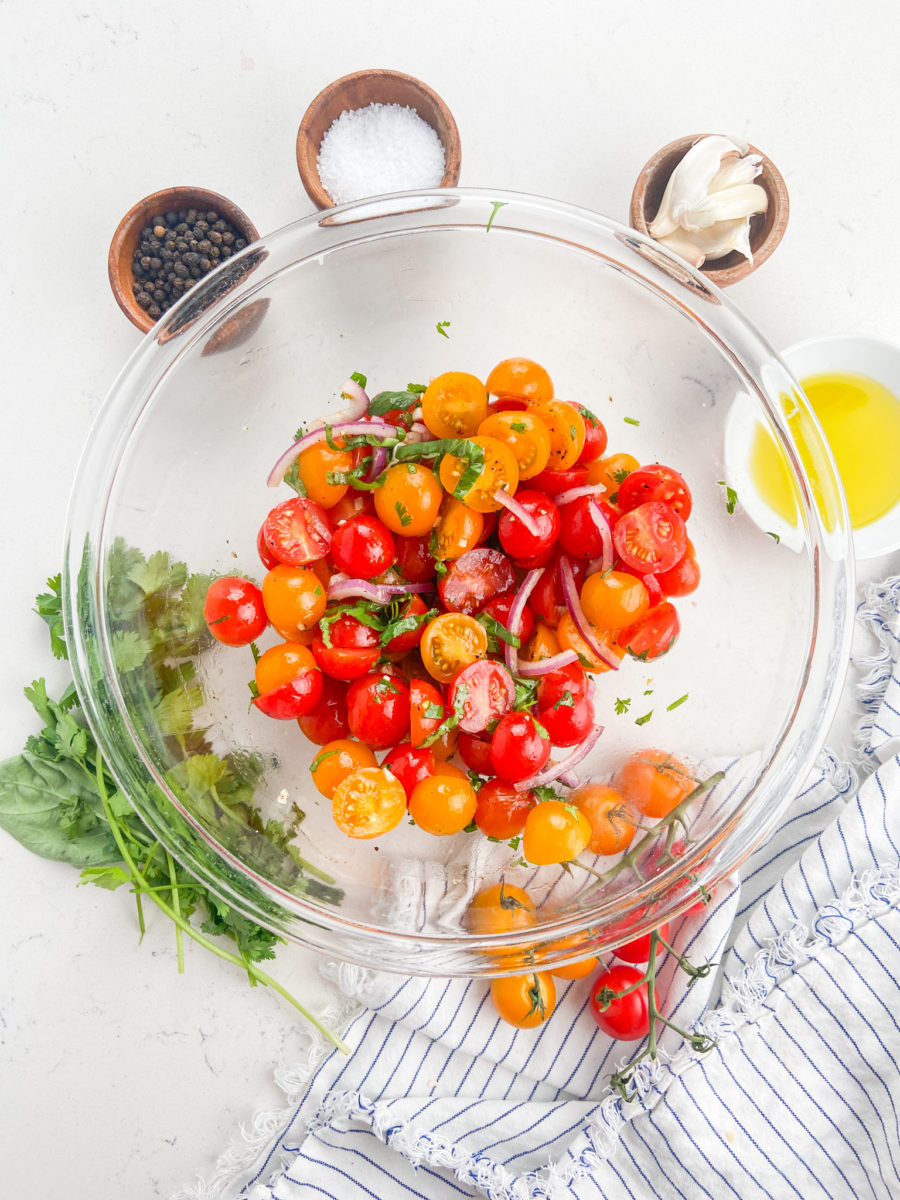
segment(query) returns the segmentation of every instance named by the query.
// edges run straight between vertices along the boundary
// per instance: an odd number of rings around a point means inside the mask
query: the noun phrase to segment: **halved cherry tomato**
[[[473,375],[462,372],[447,372],[433,379],[423,394],[421,401],[424,424],[436,438],[472,437],[488,414],[488,401],[485,386]]]
[[[587,465],[587,482],[602,484],[607,488],[607,494],[611,496],[616,495],[620,485],[629,474],[640,466],[639,460],[632,455],[622,452],[618,452],[595,461]]]
[[[486,380],[486,390],[497,397],[507,397],[546,400],[552,399],[554,394],[553,384],[547,371],[539,364],[529,359],[521,357],[512,357],[502,361],[492,368]]]
[[[264,603],[264,594],[254,583],[242,577],[233,576],[216,579],[208,588],[204,603],[204,618],[211,634],[221,643],[231,646],[248,645],[263,633],[269,621]]]
[[[587,694],[576,698],[564,695],[551,706],[538,710],[537,717],[538,721],[547,731],[554,746],[565,747],[580,745],[594,726],[594,706]]]
[[[270,551],[265,542],[264,533],[264,523],[258,531],[256,546],[258,555],[263,565],[269,570],[280,564],[278,558]]]
[[[467,733],[460,733],[458,740],[458,753],[467,767],[482,775],[491,775],[493,771],[490,755],[490,739]]]
[[[435,561],[430,549],[430,535],[418,537],[401,537],[394,542],[397,556],[395,567],[406,581],[414,583],[428,582],[434,578],[436,569]]]
[[[467,506],[451,495],[445,495],[433,532],[433,544],[437,557],[444,561],[455,559],[478,546],[482,538],[485,522],[484,515]]]
[[[483,626],[472,617],[460,612],[447,612],[436,617],[425,626],[420,647],[423,663],[429,674],[440,683],[448,683],[461,668],[486,656],[488,644],[487,634]]]
[[[578,656],[579,662],[584,669],[593,673],[605,673],[611,669],[611,665],[598,655],[585,641],[578,630],[571,615],[567,612],[560,618],[557,628],[557,632],[560,648],[573,650]],[[615,632],[593,629],[598,642],[619,659],[624,658],[625,650],[619,643]]]
[[[498,537],[503,548],[512,558],[525,559],[551,551],[560,533],[560,514],[554,502],[545,494],[536,490],[518,489],[515,500],[530,516],[536,527],[536,531],[530,530],[517,514],[508,510],[502,513],[498,521]]]
[[[553,1012],[556,1001],[556,989],[552,976],[547,972],[533,972],[527,975],[502,977],[491,981],[490,988],[492,1003],[503,1020],[519,1028],[533,1028],[543,1023]]]
[[[603,524],[604,520],[609,531],[607,537],[611,537],[611,532],[615,522],[610,522],[607,510],[598,497],[582,496],[567,503],[560,508],[561,527],[559,537],[559,544],[566,553],[576,559],[591,559],[600,557],[604,550]]]
[[[386,471],[384,484],[374,492],[374,502],[377,515],[383,523],[393,534],[405,537],[417,537],[429,534],[434,525],[444,496],[440,483],[432,470],[418,463],[411,462],[395,464]]]
[[[466,778],[460,778],[447,774],[436,774],[417,783],[409,799],[409,813],[418,826],[433,835],[444,836],[460,832],[472,821],[476,807],[476,794]]]
[[[310,741],[317,745],[325,745],[329,742],[347,736],[349,729],[347,720],[346,685],[326,675],[322,679],[323,689],[321,697],[312,711],[298,718],[298,724],[301,731]]]
[[[352,453],[343,449],[333,450],[326,441],[320,441],[310,446],[298,456],[296,465],[299,476],[305,488],[307,497],[325,509],[330,509],[344,497],[348,490],[348,484],[337,484],[328,482],[328,474],[333,473],[345,473],[350,471],[354,465]],[[335,441],[335,445],[342,445],[341,441]]]
[[[445,719],[446,711],[441,692],[433,685],[421,679],[412,679],[409,683],[411,716],[410,721],[410,738],[412,746],[417,747],[433,733]]]
[[[298,674],[289,682],[254,698],[252,703],[259,711],[272,718],[282,720],[296,719],[312,711],[321,696],[323,686],[321,670],[316,669],[302,668]]]
[[[402,607],[397,621],[412,624],[412,628],[404,628],[389,639],[384,648],[384,653],[393,658],[397,656],[405,656],[417,646],[421,640],[424,624],[420,619],[429,611],[427,606],[420,596],[412,594]]]
[[[491,413],[507,411],[523,411],[527,410],[528,404],[527,400],[521,397],[513,396],[503,396],[489,398],[489,409]]]
[[[505,593],[488,602],[482,609],[482,613],[491,616],[510,633],[509,615],[516,597],[514,593]],[[517,636],[520,640],[520,645],[524,646],[531,635],[534,625],[534,619],[530,609],[526,605],[521,614]]]
[[[403,738],[409,729],[410,721],[409,689],[399,677],[383,673],[372,673],[351,682],[347,694],[348,721],[351,732],[355,737],[376,749],[392,747]]]
[[[353,838],[369,839],[382,835],[397,826],[407,812],[406,794],[401,784],[388,770],[378,767],[364,767],[346,776],[337,786],[332,798],[332,810],[335,823],[342,832]]]
[[[527,411],[493,411],[479,427],[478,432],[480,436],[493,438],[505,444],[515,457],[520,481],[532,479],[546,468],[550,457],[551,443],[549,431],[544,423],[532,413]]]
[[[643,662],[653,661],[669,651],[677,639],[680,631],[680,623],[677,611],[670,602],[665,601],[648,611],[635,622],[617,633],[616,640],[629,654]]]
[[[550,436],[550,454],[547,467],[555,471],[565,471],[575,466],[583,450],[585,442],[585,423],[581,414],[573,405],[557,400],[529,403],[529,411],[539,418],[547,428]]]
[[[692,498],[690,490],[682,475],[672,468],[656,463],[642,466],[631,472],[618,488],[617,505],[621,511],[628,512],[647,502],[656,501],[664,502],[686,522],[692,510]]]
[[[444,488],[469,507],[483,513],[495,512],[503,506],[494,498],[496,492],[501,489],[512,495],[516,490],[519,480],[517,463],[512,451],[502,442],[492,437],[472,436],[467,441],[482,451],[483,462],[477,469],[477,475],[461,495],[456,492],[469,465],[468,459],[449,454],[442,458],[439,469],[439,479]]]
[[[359,742],[345,738],[339,738],[331,741],[324,745],[314,759],[310,767],[313,782],[318,791],[328,799],[332,799],[336,788],[347,776],[364,767],[377,767],[377,761],[371,749]]]
[[[482,785],[477,791],[477,804],[474,816],[475,823],[486,836],[505,840],[521,834],[528,814],[535,803],[534,793],[517,791],[513,785],[497,779],[491,779]]]
[[[577,403],[572,405],[582,414],[585,425],[585,443],[580,456],[576,465],[581,465],[593,462],[602,457],[606,450],[608,442],[607,429],[595,414],[583,406]]]
[[[522,847],[526,860],[537,865],[547,865],[570,861],[578,856],[588,845],[591,833],[590,825],[585,816],[572,804],[558,800],[547,800],[536,805],[527,816],[524,828]]]
[[[636,964],[647,963],[649,959],[652,933],[648,933],[620,946],[615,947],[613,951],[616,957],[623,961]],[[654,931],[664,940],[669,940],[669,924],[665,922]],[[659,947],[660,952],[665,948]]]
[[[344,681],[350,681],[370,673],[381,652],[379,637],[375,630],[365,625],[352,615],[345,613],[327,624],[328,645],[323,636],[316,636],[312,643],[312,652],[318,665],[328,676]]]
[[[525,890],[507,883],[502,878],[500,883],[488,885],[475,894],[467,911],[465,923],[472,933],[479,934],[503,933],[514,930],[531,928],[537,921],[537,912],[534,902]]]
[[[312,500],[298,496],[276,505],[268,514],[263,525],[263,537],[268,549],[281,563],[296,567],[308,565],[328,555],[332,539],[331,527],[323,508]]]
[[[396,559],[395,545],[392,534],[380,519],[366,514],[360,514],[342,523],[335,529],[331,544],[331,558],[337,569],[354,578],[371,579],[389,569]]]
[[[592,625],[602,630],[617,630],[631,625],[649,609],[649,599],[647,589],[642,581],[636,575],[615,571],[596,573],[586,578],[581,589],[580,599],[585,615]]]
[[[281,564],[268,572],[263,581],[262,592],[265,609],[271,623],[279,634],[287,640],[293,641],[315,626],[324,614],[326,606],[326,589],[314,571],[307,567],[292,567]]]
[[[468,733],[479,733],[485,730],[490,723],[504,716],[513,706],[516,690],[514,681],[504,666],[491,660],[482,659],[463,667],[453,678],[448,689],[448,703],[452,711],[461,713],[458,725],[461,730]]]
[[[515,584],[515,575],[509,559],[502,552],[486,547],[479,547],[465,553],[452,563],[438,585],[441,601],[448,610],[469,614],[480,611],[490,600],[511,590]]]
[[[604,856],[619,853],[629,846],[635,834],[637,815],[618,790],[602,784],[590,783],[581,786],[571,793],[570,800],[586,817],[591,827],[590,850],[595,854]]]
[[[680,597],[692,593],[700,584],[700,570],[692,542],[688,538],[685,553],[678,563],[667,571],[658,573],[655,577],[663,595]]]
[[[648,985],[633,987],[642,980],[643,972],[631,965],[616,965],[598,975],[591,985],[591,1010],[600,1029],[608,1035],[619,1040],[633,1041],[645,1038],[649,1032],[649,1004]],[[658,997],[654,988],[655,1006],[658,1010]]]
[[[529,480],[530,486],[547,494],[553,496],[574,488],[582,486],[589,482],[589,469],[587,465],[577,464],[565,470],[546,469]]]
[[[513,783],[523,781],[538,773],[546,764],[551,754],[551,743],[547,733],[530,714],[513,711],[501,719],[492,736],[491,757],[495,773],[502,781]]]
[[[685,553],[687,542],[685,526],[681,517],[663,502],[653,501],[641,505],[620,517],[613,531],[614,546],[624,564],[641,573],[667,571],[677,563]]]
[[[255,683],[260,694],[264,694],[291,682],[304,669],[315,669],[317,664],[310,650],[305,646],[289,641],[274,645],[265,651],[256,662],[254,674]]]
[[[671,753],[658,749],[647,749],[635,752],[627,758],[617,774],[614,784],[628,802],[640,812],[654,818],[664,817],[695,789],[696,781],[688,764]]]
[[[390,750],[382,762],[382,766],[388,769],[401,783],[408,799],[410,797],[417,784],[435,774],[436,762],[433,752],[427,748],[416,748],[408,742],[401,742]]]

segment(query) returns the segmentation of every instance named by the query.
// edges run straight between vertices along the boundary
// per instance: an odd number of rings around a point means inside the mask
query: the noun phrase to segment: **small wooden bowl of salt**
[[[316,96],[304,114],[297,134],[296,155],[299,174],[308,196],[321,209],[384,193],[456,186],[460,176],[461,150],[458,129],[449,108],[429,86],[409,75],[382,68],[352,73],[331,83]]]

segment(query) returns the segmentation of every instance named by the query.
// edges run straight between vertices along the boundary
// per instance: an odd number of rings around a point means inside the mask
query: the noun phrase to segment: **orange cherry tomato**
[[[530,411],[502,411],[491,414],[479,427],[477,435],[493,438],[505,444],[513,454],[517,463],[520,481],[530,479],[544,470],[550,458],[551,444],[550,434],[545,423]]]
[[[424,424],[436,438],[469,437],[477,432],[478,427],[488,414],[488,401],[486,389],[479,379],[470,374],[462,372],[447,372],[435,378],[428,386],[422,396],[421,403]]]
[[[350,738],[340,738],[329,742],[321,748],[310,766],[313,782],[319,792],[328,799],[332,799],[339,784],[351,774],[363,768],[377,767],[377,760],[371,748]]]
[[[447,761],[436,760],[434,774],[437,776],[442,776],[459,780],[463,780],[468,784],[468,777],[467,773],[457,766]]]
[[[584,447],[586,434],[583,415],[573,406],[563,401],[552,400],[531,403],[528,410],[541,421],[547,429],[550,437],[550,449],[548,469],[559,471],[567,470],[575,465],[580,457]]]
[[[552,966],[545,968],[549,973],[556,977],[571,980],[583,978],[591,974],[597,967],[601,960],[597,955],[590,955],[566,966]],[[552,949],[556,951],[572,948],[583,942],[588,934],[576,934],[553,944]]]
[[[435,732],[445,717],[446,713],[442,695],[434,685],[420,679],[411,679],[410,684],[410,705],[411,709],[410,740],[413,747],[418,748],[431,734]]]
[[[322,508],[330,509],[346,495],[349,485],[345,484],[336,484],[328,482],[328,474],[332,472],[349,472],[353,466],[353,457],[350,451],[333,449],[323,440],[310,446],[299,455],[297,461],[297,470],[306,490],[306,497],[318,503]]]
[[[489,393],[498,397],[517,397],[536,400],[551,400],[554,395],[553,385],[549,375],[544,368],[532,360],[521,357],[512,357],[502,361],[495,366],[488,375],[485,386]]]
[[[382,835],[397,826],[407,812],[407,797],[402,785],[389,770],[377,766],[361,768],[349,774],[337,785],[332,798],[332,810],[336,826],[348,836],[359,839],[369,839]]]
[[[538,621],[535,626],[534,631],[525,648],[522,657],[529,662],[537,662],[554,656],[560,652],[560,645],[556,634],[552,628],[542,621]]]
[[[314,571],[307,567],[295,567],[279,565],[268,572],[263,581],[262,590],[265,609],[271,623],[280,635],[288,641],[296,640],[298,635],[312,629],[326,612],[326,589]]]
[[[434,529],[435,546],[437,557],[445,561],[457,558],[467,551],[476,547],[482,540],[485,518],[482,514],[469,507],[451,495],[445,495]]]
[[[255,666],[254,679],[260,694],[264,694],[290,683],[305,669],[317,669],[317,664],[310,650],[295,642],[287,641],[268,648],[260,657]]]
[[[597,855],[612,855],[624,850],[630,845],[636,830],[635,822],[636,814],[618,790],[602,784],[590,783],[580,787],[571,793],[570,800],[586,817],[592,829],[588,848]]]
[[[533,1028],[543,1023],[552,1014],[556,1001],[556,989],[552,976],[547,972],[533,972],[527,975],[509,976],[492,980],[490,987],[491,1000],[502,1020],[519,1028]]]
[[[580,597],[585,615],[593,626],[601,630],[615,631],[629,626],[649,609],[650,604],[648,590],[640,579],[628,573],[613,570],[605,573],[598,572],[586,578],[582,587]]]
[[[629,474],[640,466],[639,460],[627,453],[617,453],[594,461],[588,464],[587,484],[601,484],[606,487],[609,494],[616,494],[620,484]]]
[[[613,784],[622,793],[623,797],[642,813],[653,818],[663,818],[695,789],[697,782],[687,764],[669,752],[658,749],[647,749],[634,752],[621,767]]]
[[[374,502],[377,515],[384,525],[395,534],[407,537],[417,537],[429,533],[434,526],[445,493],[433,471],[417,463],[397,463],[386,472],[384,485],[374,491]]]
[[[442,772],[448,764],[441,763],[436,765],[436,773],[417,784],[409,798],[409,813],[418,826],[430,834],[442,836],[461,832],[472,820],[476,806],[476,794],[463,773],[459,772],[460,778]]]
[[[561,616],[557,629],[557,635],[560,649],[570,649],[575,651],[584,670],[596,673],[601,673],[611,670],[610,665],[598,656],[587,644],[581,636],[571,616],[566,612]],[[620,659],[624,657],[625,651],[616,641],[612,632],[594,629],[598,641]]]
[[[494,497],[496,492],[501,489],[511,495],[515,493],[519,480],[517,463],[512,451],[502,442],[490,437],[474,436],[466,439],[482,450],[483,462],[476,477],[463,495],[457,497],[467,506],[481,513],[495,512],[503,506]],[[440,461],[439,474],[441,485],[452,494],[470,465],[466,459],[448,454]]]
[[[473,898],[466,914],[466,925],[471,932],[477,934],[490,934],[530,928],[537,923],[537,912],[534,902],[525,890],[503,882],[482,888]]]
[[[536,805],[527,816],[524,827],[522,847],[526,860],[537,865],[548,865],[568,861],[577,857],[588,846],[591,835],[591,827],[586,817],[572,804],[558,800],[547,800]]]
[[[420,646],[420,651],[424,665],[429,674],[440,683],[448,683],[459,670],[477,660],[487,656],[488,638],[484,627],[472,617],[462,613],[448,612],[437,616],[425,626]]]

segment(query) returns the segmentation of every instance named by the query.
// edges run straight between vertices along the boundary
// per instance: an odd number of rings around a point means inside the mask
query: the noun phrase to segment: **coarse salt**
[[[321,143],[317,163],[321,183],[335,204],[343,204],[369,196],[397,191],[432,188],[440,185],[445,169],[444,150],[438,134],[413,108],[396,104],[373,103],[365,107],[342,112],[326,132]]]

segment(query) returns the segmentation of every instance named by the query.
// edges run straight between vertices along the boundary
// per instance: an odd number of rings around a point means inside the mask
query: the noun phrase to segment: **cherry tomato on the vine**
[[[652,933],[648,933],[614,948],[613,952],[617,958],[625,962],[636,964],[647,963],[649,959]],[[669,923],[665,922],[654,931],[664,940],[668,940],[669,934]],[[657,952],[659,954],[664,948],[660,946]]]
[[[614,966],[598,975],[591,983],[590,1003],[594,1018],[601,1030],[617,1040],[630,1041],[643,1039],[649,1032],[649,1007],[648,984],[640,985],[644,973],[634,966],[622,964]],[[654,988],[654,1003],[658,1010],[658,998]]]
[[[592,830],[588,848],[595,854],[603,856],[616,854],[626,849],[632,841],[636,831],[636,821],[639,815],[616,789],[599,783],[587,783],[571,792],[570,801],[584,814]]]
[[[543,1023],[553,1012],[556,1001],[556,989],[552,976],[547,972],[533,972],[526,975],[509,976],[492,980],[490,987],[491,999],[498,1013],[504,1021],[522,1029],[533,1028]]]
[[[537,912],[535,904],[526,891],[501,879],[501,883],[488,885],[477,892],[473,898],[466,913],[466,925],[471,932],[477,934],[490,934],[530,928],[537,923]]]
[[[697,783],[687,763],[669,752],[658,749],[637,750],[624,761],[613,784],[640,813],[653,818],[660,818],[665,816],[693,791]]]
[[[515,783],[528,779],[539,772],[546,764],[551,754],[551,742],[547,733],[530,714],[513,711],[502,718],[493,733],[491,745],[491,758],[495,774],[504,782]]]
[[[210,632],[221,643],[231,646],[247,645],[258,638],[264,631],[268,623],[267,611],[264,605],[264,595],[254,583],[242,577],[233,576],[216,579],[208,588],[204,604],[204,617]]]

